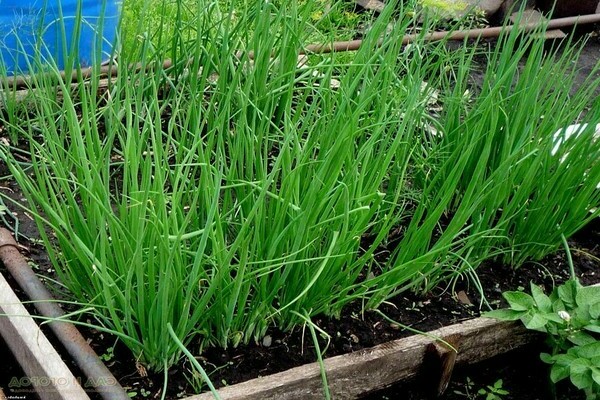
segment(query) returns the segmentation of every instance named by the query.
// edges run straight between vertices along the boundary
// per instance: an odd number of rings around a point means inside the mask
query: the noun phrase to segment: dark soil
[[[375,312],[363,310],[361,304],[353,304],[346,308],[340,319],[314,318],[313,322],[330,335],[327,357],[358,350],[413,334],[399,324],[423,331],[428,331],[478,316],[483,299],[481,294],[466,276],[457,276],[454,280],[424,296],[407,293],[390,300],[379,309],[398,324],[385,321]],[[198,358],[217,387],[234,384],[245,380],[278,372],[303,364],[316,361],[314,345],[309,336],[299,328],[291,332],[282,332],[274,328],[268,332],[268,339],[237,349],[208,349]],[[546,388],[546,367],[538,360],[539,349],[519,352],[457,371],[444,399],[477,399],[476,392],[503,379],[502,387],[511,394],[501,398],[522,399],[543,399],[550,398]],[[505,290],[528,289],[531,281],[540,285],[548,291],[569,278],[564,252],[560,251],[537,263],[526,265],[516,271],[509,267],[491,263],[481,266],[477,271],[486,300],[494,306],[503,306],[501,294]],[[145,372],[128,351],[113,338],[90,329],[81,330],[98,354],[107,356],[107,365],[127,390],[135,393],[135,398],[160,398],[163,382],[162,374],[143,376]],[[583,284],[597,283],[600,257],[600,221],[595,221],[570,240],[577,273]],[[37,242],[37,230],[31,218],[13,205],[6,203],[20,220],[20,244],[26,247],[25,255],[30,258],[35,269],[43,275],[54,278],[52,268],[42,248]],[[197,393],[189,363],[185,361],[169,370],[168,398],[172,399]],[[417,381],[393,388],[386,392],[372,395],[369,399],[425,399],[429,394],[422,392],[423,382]],[[593,37],[584,52],[581,62],[580,83],[584,80],[600,57],[600,43],[597,37]],[[11,378],[22,376],[22,371],[15,369],[14,360],[0,364],[0,387],[6,390]],[[1,192],[20,202],[24,201],[16,185],[8,178],[2,182]],[[568,386],[560,386],[559,399],[578,399]],[[8,175],[6,166],[0,166],[0,176]],[[0,355],[5,361],[6,348]],[[6,270],[2,267],[0,271],[6,276]]]

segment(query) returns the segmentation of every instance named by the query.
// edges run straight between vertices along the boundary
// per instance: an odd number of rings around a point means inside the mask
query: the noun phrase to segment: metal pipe
[[[92,385],[104,400],[129,400],[130,398],[114,376],[110,372],[74,325],[70,322],[53,320],[48,323],[55,335],[88,379],[88,383]],[[18,245],[13,238],[9,230],[0,227],[0,259],[21,288],[34,303],[35,307],[41,315],[50,319],[58,319],[65,315],[42,282],[36,276],[19,250]]]

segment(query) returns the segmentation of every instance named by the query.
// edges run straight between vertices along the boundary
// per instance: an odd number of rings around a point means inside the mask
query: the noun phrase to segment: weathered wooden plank
[[[0,274],[0,333],[24,371],[33,387],[26,385],[21,389],[26,390],[35,389],[42,400],[82,400],[90,399],[61,358],[15,294],[2,274]]]
[[[437,338],[448,338],[460,348],[456,358],[456,363],[474,363],[521,347],[539,339],[539,334],[524,329],[520,323],[498,321],[485,318],[477,318],[430,332],[428,336],[418,335],[397,340],[345,355],[334,357],[324,360],[331,394],[335,399],[353,399],[365,393],[386,387],[396,382],[415,376],[421,367],[428,347],[435,343]],[[316,362],[275,374],[223,388],[218,392],[223,400],[261,399],[262,400],[321,399],[323,395],[319,366]],[[208,400],[214,397],[209,393],[187,397],[186,400]]]

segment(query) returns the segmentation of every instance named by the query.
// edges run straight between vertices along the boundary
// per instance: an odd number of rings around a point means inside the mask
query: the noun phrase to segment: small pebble
[[[262,345],[265,347],[270,347],[272,343],[272,337],[270,335],[266,335],[263,339],[262,341]]]

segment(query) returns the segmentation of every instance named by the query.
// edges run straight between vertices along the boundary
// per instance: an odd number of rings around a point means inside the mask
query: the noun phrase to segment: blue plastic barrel
[[[119,1],[115,0],[0,0],[0,67],[10,75],[30,72],[30,65],[39,67],[37,60],[41,60],[42,64],[53,64],[62,70],[65,66],[66,56],[74,54],[80,66],[85,67],[108,60],[112,54],[115,43],[117,27],[119,20]],[[80,25],[79,33],[75,28]]]

